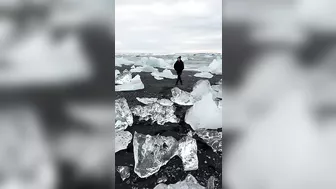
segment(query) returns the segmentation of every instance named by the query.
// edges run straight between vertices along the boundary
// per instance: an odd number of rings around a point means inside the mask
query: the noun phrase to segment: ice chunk
[[[157,101],[157,102],[163,106],[172,106],[173,104],[173,102],[167,99],[161,99]]]
[[[175,184],[171,184],[167,185],[165,184],[161,184],[157,185],[154,189],[204,189],[206,188],[198,184],[197,180],[190,174],[188,174],[184,181],[180,181]]]
[[[131,91],[144,89],[144,85],[141,80],[140,75],[136,75],[129,83],[127,83],[120,85],[115,85],[115,91]]]
[[[215,84],[219,85],[222,85],[222,79],[221,79]]]
[[[156,98],[142,98],[136,97],[136,99],[140,102],[144,104],[151,104],[152,103],[157,102],[158,99]]]
[[[215,151],[222,151],[222,132],[219,132],[215,130],[199,129],[197,131],[196,129],[196,134],[201,138]]]
[[[222,85],[214,85],[210,86],[212,87],[212,93],[215,100],[217,98],[222,99]]]
[[[128,144],[131,142],[132,138],[132,134],[130,132],[126,131],[117,131],[115,135],[115,152],[117,152],[121,150],[127,149]]]
[[[197,101],[201,100],[201,98],[205,95],[209,93],[212,93],[213,91],[211,87],[210,82],[207,80],[200,80],[196,82],[193,88],[193,90],[190,94],[194,97],[195,101]]]
[[[135,68],[134,64],[132,67],[131,65],[131,69],[135,69]]]
[[[122,57],[120,58],[116,58],[115,62],[115,66],[117,66],[121,67],[123,65],[132,65],[136,62],[132,61],[131,61]]]
[[[126,129],[127,127],[132,125],[133,123],[133,117],[126,100],[125,98],[120,98],[115,101],[115,115],[116,113],[115,122],[115,130],[118,131]]]
[[[174,123],[178,123],[180,121],[179,120],[174,113],[175,111],[175,107],[173,106],[164,106],[158,103],[153,103],[146,106],[136,106],[131,109],[132,113],[135,115],[140,117],[140,120],[145,120],[147,121],[151,119],[153,121],[151,122],[156,122],[160,125],[163,125],[168,122]]]
[[[207,189],[215,189],[215,182],[216,178],[213,176],[211,176],[208,180],[207,185]]]
[[[194,98],[191,94],[176,87],[172,88],[174,89],[171,89],[172,94],[171,101],[177,104],[182,105],[193,105],[194,103]]]
[[[208,78],[209,79],[213,77],[213,75],[211,73],[207,72],[200,72],[202,73],[197,73],[193,76],[203,78]]]
[[[177,76],[173,74],[170,70],[166,69],[161,72],[155,71],[150,74],[155,77],[159,77],[171,79],[176,79],[177,77]]]
[[[145,65],[146,66],[142,66],[131,69],[131,72],[155,72],[159,71],[155,68],[151,66]]]
[[[212,95],[213,94],[209,93],[207,95],[203,96],[201,100],[196,102],[187,112],[185,118],[185,122],[189,124],[195,130],[201,128],[215,129],[223,127],[222,126],[222,110],[218,107],[213,99]]]
[[[116,80],[119,74],[120,76],[120,71],[119,70],[115,70],[115,78]]]
[[[124,70],[122,74],[118,75],[118,76],[115,81],[115,84],[119,84],[120,85],[128,83],[130,83],[132,79],[132,73],[127,70]]]
[[[126,166],[119,166],[118,165],[117,170],[120,174],[121,177],[123,181],[130,177],[130,167]]]
[[[157,80],[163,80],[164,78],[159,77],[155,76],[153,77]]]
[[[196,140],[189,136],[186,136],[179,141],[179,147],[178,154],[179,156],[182,160],[184,168],[184,171],[188,171],[197,170],[198,168],[198,164],[197,147]]]
[[[140,61],[140,65],[146,65],[154,67],[163,68],[167,68],[171,67],[170,61],[162,59],[163,58],[149,57],[142,57]]]
[[[159,171],[160,167],[166,164],[173,157],[177,154],[178,146],[178,142],[173,137],[155,136],[145,135],[135,132],[133,140],[134,154],[134,158],[135,162],[134,172],[141,178],[145,178],[154,174]]]
[[[142,72],[142,67],[135,67],[131,69],[130,72],[134,73],[138,73]]]
[[[222,59],[219,57],[218,57],[212,61],[212,64],[211,62],[209,66],[209,70],[212,74],[221,75],[222,73]]]

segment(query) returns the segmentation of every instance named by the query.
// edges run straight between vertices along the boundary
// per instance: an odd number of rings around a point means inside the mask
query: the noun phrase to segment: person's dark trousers
[[[181,85],[183,85],[182,81],[181,76],[182,73],[179,72],[177,73],[178,77],[176,81],[176,84],[174,85],[178,85],[178,81],[180,81]]]

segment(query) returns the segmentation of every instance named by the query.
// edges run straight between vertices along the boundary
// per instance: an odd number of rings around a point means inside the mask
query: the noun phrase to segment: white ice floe
[[[212,74],[221,75],[222,73],[222,59],[219,57],[218,57],[212,61],[212,64],[211,62],[209,66],[209,70]]]
[[[197,73],[193,76],[203,78],[208,78],[209,79],[213,77],[213,75],[211,73],[207,72],[200,72],[202,73]]]
[[[126,129],[127,127],[132,125],[133,123],[133,117],[128,105],[127,100],[124,98],[120,98],[115,101],[115,115],[116,113],[115,122],[115,130],[118,131]]]
[[[215,129],[223,127],[222,126],[222,111],[216,104],[211,93],[207,93],[209,94],[204,95],[201,100],[196,102],[187,112],[185,118],[185,122],[189,124],[194,130],[201,128]]]
[[[171,70],[166,69],[161,72],[155,71],[150,74],[153,76],[159,78],[175,79],[178,77],[172,73]]]
[[[135,132],[133,140],[133,147],[135,164],[134,171],[140,178],[145,178],[150,176],[158,172],[163,165],[167,164],[170,159],[176,155],[178,155],[182,160],[184,167],[184,171],[191,170],[198,170],[198,164],[197,149],[196,140],[188,136],[178,141],[174,138],[170,136],[167,137],[158,135],[156,136],[145,135]]]
[[[164,106],[158,103],[153,103],[146,106],[136,106],[132,108],[131,109],[132,113],[135,115],[140,117],[140,120],[146,120],[144,121],[152,120],[152,122],[156,122],[160,125],[163,125],[168,122],[173,123],[177,123],[180,121],[179,120],[174,113],[175,113],[175,107],[173,106]]]
[[[175,88],[171,89],[172,94],[171,101],[177,104],[182,105],[188,106],[189,105],[193,105],[194,103],[194,97],[189,93],[178,88],[179,87],[173,87]]]
[[[127,149],[127,147],[131,141],[132,139],[132,134],[130,132],[126,131],[117,131],[115,135],[115,152],[117,152],[121,150]]]
[[[180,181],[174,184],[170,184],[168,185],[164,184],[160,184],[155,187],[154,189],[205,189],[205,187],[201,186],[194,177],[190,174],[188,174],[184,181]]]
[[[132,91],[144,89],[144,85],[141,80],[140,75],[136,75],[129,83],[127,83],[120,85],[115,85],[115,91]]]
[[[146,104],[150,104],[156,102],[157,102],[158,99],[156,98],[142,98],[136,97],[137,100],[142,103],[148,105]]]

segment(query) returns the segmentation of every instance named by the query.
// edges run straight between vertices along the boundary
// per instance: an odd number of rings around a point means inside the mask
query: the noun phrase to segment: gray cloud
[[[115,6],[116,16],[115,20],[116,46],[116,52],[146,52],[161,53],[184,52],[198,52],[202,51],[217,52],[221,52],[222,15],[222,0],[161,0],[163,1],[147,0],[140,1],[134,0],[116,0]]]

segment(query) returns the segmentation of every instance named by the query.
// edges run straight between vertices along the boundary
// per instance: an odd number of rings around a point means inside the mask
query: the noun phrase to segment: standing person
[[[183,85],[181,77],[182,72],[184,68],[184,64],[182,60],[181,61],[181,57],[180,55],[177,59],[177,60],[174,65],[174,68],[178,76],[177,81],[176,79],[176,84],[174,85],[178,85],[178,81],[180,81],[181,85]]]

